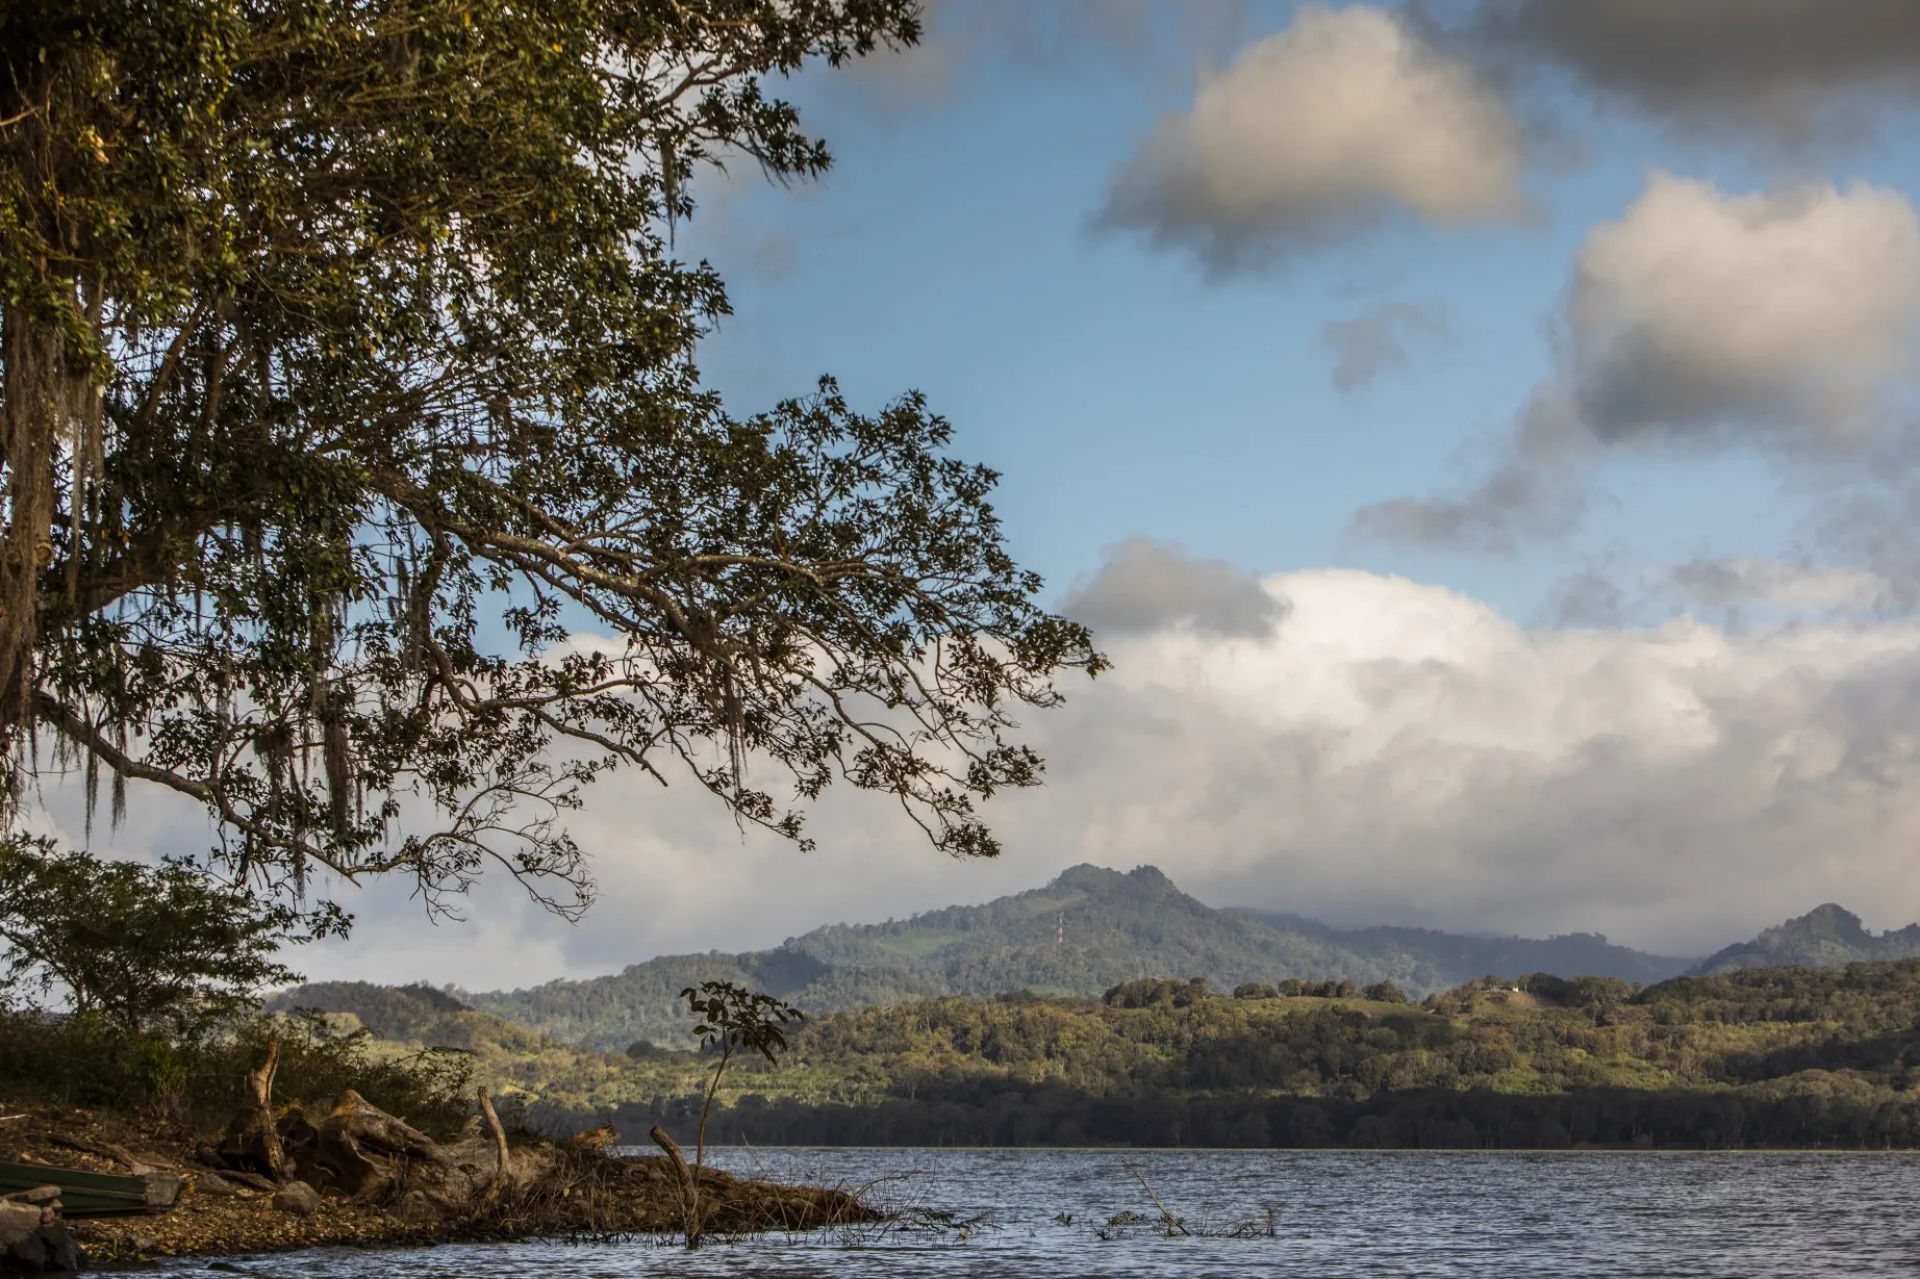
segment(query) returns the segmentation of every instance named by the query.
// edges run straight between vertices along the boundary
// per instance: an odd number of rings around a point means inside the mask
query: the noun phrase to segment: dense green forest
[[[1920,1144],[1920,960],[1825,969],[1762,969],[1715,977],[1682,977],[1642,989],[1614,979],[1484,979],[1413,1006],[1394,1001],[1395,991],[1344,986],[1291,996],[1251,988],[1225,998],[1188,982],[1132,983],[1098,1001],[1031,998],[932,1001],[824,1018],[797,1037],[790,1069],[735,1080],[731,1107],[718,1121],[721,1139],[773,1143],[1510,1146],[1624,1145],[1907,1146]],[[659,1060],[642,1064],[659,1083],[654,1104],[617,1111],[617,1121],[682,1123],[698,1062]]]
[[[779,1067],[742,1059],[724,1076],[710,1139],[771,1144],[1561,1146],[1920,1146],[1920,959],[1823,968],[1779,968],[1676,978],[1646,988],[1610,978],[1485,978],[1413,1004],[1392,983],[1309,982],[1247,983],[1229,994],[1192,979],[1141,979],[1118,984],[1099,999],[1045,997],[1026,992],[990,998],[937,998],[817,1017],[798,1028]],[[554,1128],[612,1122],[639,1141],[653,1123],[689,1132],[711,1057],[642,1045],[617,1056],[563,1044],[426,989],[328,986],[336,1006],[393,1041],[394,1052],[441,1044],[475,1053],[478,1072]]]
[[[1124,873],[1082,864],[1043,887],[976,906],[955,906],[881,924],[823,926],[768,951],[661,957],[599,979],[553,982],[525,990],[462,995],[471,1005],[568,1040],[618,1052],[637,1040],[688,1047],[692,1022],[676,1003],[679,990],[706,980],[724,980],[775,993],[813,1012],[845,1011],[913,999],[1026,989],[1048,994],[1093,997],[1122,980],[1163,973],[1205,976],[1217,988],[1282,977],[1393,982],[1419,997],[1492,972],[1588,972],[1646,982],[1685,972],[1695,960],[1642,954],[1588,934],[1542,940],[1470,937],[1416,929],[1338,930],[1296,917],[1263,917],[1205,906],[1151,866]]]

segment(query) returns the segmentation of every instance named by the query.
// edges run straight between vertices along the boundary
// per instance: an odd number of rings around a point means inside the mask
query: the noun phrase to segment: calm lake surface
[[[527,1275],[625,1279],[653,1276],[912,1277],[1249,1276],[1692,1276],[1729,1278],[1920,1275],[1920,1154],[1582,1154],[1397,1152],[730,1149],[714,1152],[716,1165],[755,1176],[873,1188],[878,1201],[898,1208],[943,1210],[973,1224],[715,1242],[694,1253],[648,1241],[613,1244],[530,1243],[391,1251],[326,1250],[237,1260],[237,1269],[268,1279],[445,1279]],[[1192,1234],[1169,1238],[1140,1177]],[[161,1268],[168,1276],[216,1276],[204,1264],[175,1262]]]

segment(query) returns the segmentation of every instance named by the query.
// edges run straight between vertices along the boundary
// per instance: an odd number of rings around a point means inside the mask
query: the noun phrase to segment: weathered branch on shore
[[[271,1097],[273,1080],[276,1073],[280,1049],[279,1037],[275,1035],[270,1041],[266,1057],[262,1065],[249,1075],[249,1085],[255,1101],[265,1175],[277,1183],[284,1179],[285,1169],[284,1153],[279,1139]]]
[[[650,1137],[666,1154],[675,1172],[681,1191],[684,1220],[684,1231],[689,1249],[697,1247],[701,1234],[698,1190],[694,1173],[685,1160],[682,1151],[665,1130],[656,1125],[650,1131]]]
[[[478,1090],[478,1104],[494,1139],[496,1151],[496,1171],[493,1183],[489,1190],[490,1195],[497,1198],[500,1188],[510,1176],[510,1155],[507,1137],[486,1089],[483,1085]]]

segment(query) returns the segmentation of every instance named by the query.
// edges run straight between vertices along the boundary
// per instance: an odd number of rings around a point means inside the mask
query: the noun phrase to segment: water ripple
[[[238,1269],[265,1279],[487,1279],[533,1275],[612,1279],[778,1276],[782,1279],[946,1279],[953,1276],[1064,1279],[1246,1279],[1249,1274],[1339,1279],[1448,1279],[1496,1275],[1572,1279],[1809,1279],[1920,1274],[1920,1156],[1904,1154],[1591,1154],[1235,1151],[889,1150],[717,1151],[716,1164],[751,1175],[870,1189],[891,1207],[949,1211],[968,1224],[935,1231],[863,1230],[721,1242],[692,1253],[663,1240],[591,1245],[542,1242],[387,1251],[327,1249],[238,1260]],[[1191,1233],[1168,1237],[1140,1177]],[[215,1279],[205,1263],[181,1261],[162,1267],[168,1277]],[[1147,1224],[1108,1225],[1126,1213]]]

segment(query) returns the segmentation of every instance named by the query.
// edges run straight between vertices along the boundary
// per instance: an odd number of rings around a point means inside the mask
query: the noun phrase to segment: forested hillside
[[[1450,979],[1435,988],[1445,988],[1488,974],[1539,972],[1608,976],[1643,984],[1660,981],[1692,969],[1694,959],[1651,954],[1614,944],[1598,933],[1574,933],[1538,939],[1509,936],[1458,935],[1430,929],[1388,926],[1337,929],[1297,915],[1265,912],[1244,912],[1278,930],[1326,940],[1363,954],[1405,953],[1421,956],[1434,970],[1448,974]]]
[[[561,1041],[517,1023],[470,1008],[447,993],[424,985],[392,987],[362,982],[311,983],[268,1000],[267,1011],[289,1014],[304,1011],[325,1013],[334,1031],[342,1035],[363,1031],[375,1039],[374,1050],[389,1057],[429,1053],[453,1053],[470,1057],[475,1076],[502,1096],[526,1103],[548,1098],[575,1106],[601,1100],[623,1100],[646,1095],[632,1074],[632,1059]]]
[[[1416,929],[1369,929],[1346,933],[1299,918],[1214,909],[1185,894],[1153,866],[1124,873],[1081,864],[1042,888],[975,906],[956,906],[882,924],[822,926],[769,951],[662,957],[594,980],[553,982],[530,989],[465,995],[474,1006],[570,1040],[618,1052],[638,1040],[683,1047],[692,1023],[676,1005],[679,990],[705,980],[730,980],[779,995],[814,1013],[857,1009],[906,999],[1028,990],[1044,994],[1091,996],[1130,978],[1166,974],[1204,978],[1221,990],[1249,981],[1344,979],[1363,985],[1386,980],[1419,997],[1492,972],[1550,971],[1591,973],[1645,982],[1685,971],[1694,960],[1645,955],[1586,934],[1538,941],[1515,938],[1474,938]]]
[[[801,1031],[782,1070],[743,1071],[727,1084],[719,1137],[769,1143],[1524,1146],[1607,1145],[1920,1145],[1920,960],[1825,969],[1760,969],[1719,977],[1684,977],[1643,989],[1609,979],[1482,980],[1415,1006],[1351,993],[1291,996],[1253,990],[1225,998],[1184,982],[1134,983],[1101,1000],[945,999],[827,1017]],[[642,1065],[655,1100],[615,1111],[626,1131],[688,1122],[702,1067],[692,1059],[663,1059]]]
[[[1388,983],[1360,990],[1345,982],[1248,984],[1228,995],[1186,979],[1133,979],[1094,999],[1015,996],[930,999],[813,1018],[795,1030],[779,1067],[743,1056],[723,1076],[712,1138],[777,1143],[1526,1146],[1918,1146],[1920,1130],[1920,959],[1827,969],[1781,968],[1669,980],[1644,989],[1616,979],[1486,978],[1413,1004]],[[485,1013],[453,1007],[444,993],[339,983],[310,988],[306,1006],[331,1005],[343,1027],[376,1027],[396,1055],[438,1048],[472,1052],[478,1076],[552,1128],[585,1128],[612,1120],[635,1142],[655,1123],[689,1136],[714,1059],[698,1052],[655,1049],[612,1055],[563,1044]]]

